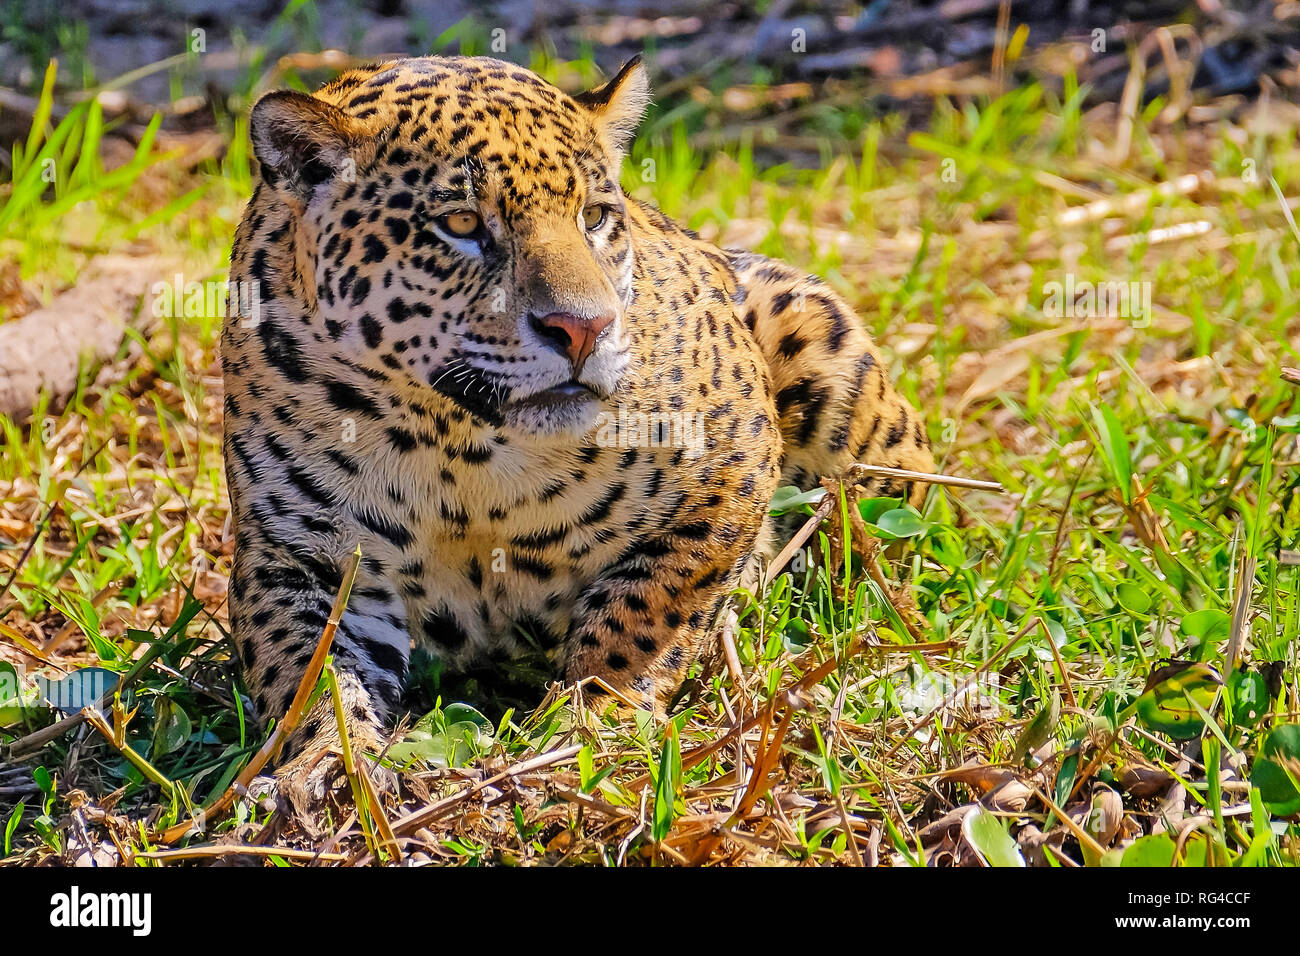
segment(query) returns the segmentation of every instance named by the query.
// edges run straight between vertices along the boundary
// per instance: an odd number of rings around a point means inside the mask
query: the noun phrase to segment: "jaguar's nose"
[[[609,314],[592,317],[580,317],[571,313],[556,312],[543,315],[530,314],[529,323],[534,332],[545,342],[559,353],[568,357],[573,367],[575,377],[579,374],[593,351],[600,335],[614,320],[614,316]]]

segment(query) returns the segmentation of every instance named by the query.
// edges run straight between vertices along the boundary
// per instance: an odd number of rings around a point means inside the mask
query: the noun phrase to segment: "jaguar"
[[[518,65],[480,57],[419,57],[349,70],[316,92],[271,91],[252,108],[248,130],[260,173],[231,250],[231,286],[251,289],[258,308],[232,310],[223,330],[224,444],[235,541],[228,603],[231,629],[251,697],[262,718],[283,714],[313,653],[356,547],[363,556],[332,647],[350,737],[373,748],[400,707],[413,645],[449,674],[508,681],[520,657],[538,655],[553,677],[663,715],[693,664],[713,648],[724,603],[769,547],[771,499],[779,484],[808,486],[860,462],[926,473],[934,468],[923,417],[895,389],[882,356],[853,309],[822,280],[759,254],[717,247],[620,189],[621,164],[651,98],[646,69],[638,57],[598,89],[571,96]],[[340,742],[331,703],[320,701],[292,738],[278,779],[301,801],[323,794]],[[920,503],[924,484],[879,477],[865,491]]]

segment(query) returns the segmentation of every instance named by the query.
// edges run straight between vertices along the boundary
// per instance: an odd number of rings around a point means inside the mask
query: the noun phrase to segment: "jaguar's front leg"
[[[309,556],[277,542],[253,521],[241,522],[230,590],[232,632],[243,663],[247,683],[262,721],[284,718],[321,636],[343,576],[343,562]],[[381,578],[363,570],[354,585],[348,607],[336,631],[332,648],[348,734],[356,750],[378,749],[383,739],[383,723],[398,702],[410,650],[401,600]],[[284,763],[275,770],[276,789],[301,821],[310,821],[329,789],[339,782],[341,743],[332,701],[326,695],[316,702],[280,750]]]
[[[565,677],[570,682],[596,676],[638,706],[662,716],[684,680],[689,666],[708,648],[718,611],[737,582],[754,543],[762,516],[754,516],[751,529],[748,523],[714,525],[707,520],[680,523],[658,534],[642,538],[586,590],[579,602],[568,644]]]

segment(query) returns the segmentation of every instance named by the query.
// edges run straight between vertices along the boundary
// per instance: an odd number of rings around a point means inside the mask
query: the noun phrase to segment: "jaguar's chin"
[[[523,432],[539,436],[569,435],[580,436],[595,426],[601,405],[600,398],[588,387],[574,380],[509,401],[502,411],[505,425]]]

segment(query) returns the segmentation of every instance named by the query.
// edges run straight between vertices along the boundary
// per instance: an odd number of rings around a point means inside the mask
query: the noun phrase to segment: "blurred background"
[[[60,88],[71,91],[110,84],[138,108],[163,107],[178,119],[240,111],[249,95],[278,82],[314,84],[352,59],[459,51],[526,60],[538,56],[560,61],[593,60],[608,73],[634,52],[648,52],[663,95],[717,92],[734,83],[782,84],[768,105],[804,104],[804,118],[824,117],[834,104],[810,94],[824,87],[835,100],[855,96],[869,116],[942,95],[988,95],[1029,74],[1060,87],[1067,74],[1088,87],[1089,103],[1120,98],[1129,72],[1131,46],[1142,45],[1151,68],[1142,95],[1258,95],[1262,80],[1294,95],[1300,61],[1300,7],[1280,0],[1165,0],[1102,2],[1095,0],[873,0],[867,3],[784,0],[757,2],[510,0],[469,3],[463,0],[6,0],[0,22],[0,85],[28,95],[37,93],[51,57],[61,61]],[[738,120],[759,105],[734,96]],[[1157,27],[1171,28],[1166,38],[1152,35]],[[852,136],[852,128],[824,131]]]
[[[65,66],[65,85],[85,88],[141,71],[124,85],[142,101],[158,104],[188,97],[226,98],[245,92],[249,74],[259,75],[285,54],[334,50],[365,58],[470,48],[475,52],[505,54],[535,48],[559,59],[575,60],[590,52],[607,71],[634,51],[649,50],[660,78],[681,83],[707,78],[707,85],[743,78],[811,82],[852,76],[876,81],[872,94],[900,102],[928,93],[988,90],[1001,17],[1022,34],[1005,50],[1010,69],[1060,78],[1072,69],[1099,100],[1120,95],[1127,69],[1126,48],[1160,26],[1180,25],[1179,38],[1195,49],[1190,85],[1214,95],[1258,92],[1260,77],[1269,75],[1294,91],[1299,15],[1295,4],[1265,0],[1118,0],[1017,0],[874,0],[868,3],[779,0],[760,2],[521,0],[297,0],[28,0],[5,3],[0,35],[0,83],[27,92],[38,87],[47,61],[57,55]],[[1170,78],[1155,70],[1148,89],[1154,93],[1168,88]],[[177,61],[186,52],[203,54]]]

